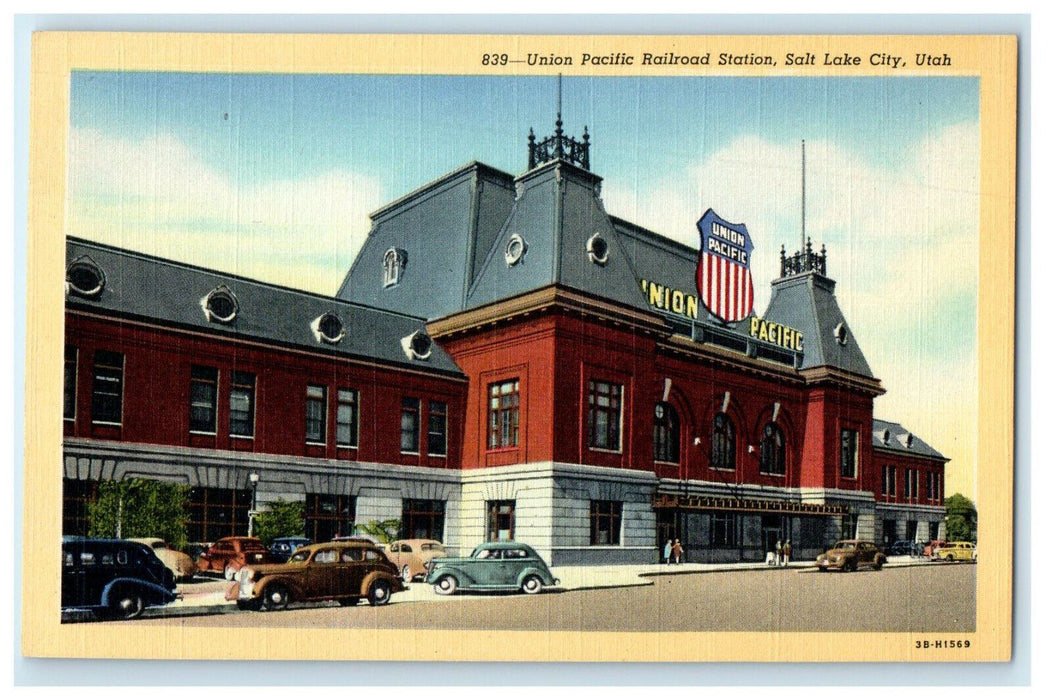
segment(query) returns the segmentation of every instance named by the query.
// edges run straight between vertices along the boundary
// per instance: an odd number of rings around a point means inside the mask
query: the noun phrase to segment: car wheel
[[[824,573],[828,571],[827,567],[823,566],[818,566],[818,571]]]
[[[882,560],[878,559],[874,561],[873,569],[879,571],[882,567],[884,562]]]
[[[350,598],[342,598],[337,600],[339,604],[344,607],[351,607],[356,606],[359,602],[359,598],[355,597]]]
[[[842,568],[843,572],[852,572],[856,570],[857,566],[855,562],[849,561],[844,564]]]
[[[413,576],[409,566],[407,565],[403,565],[401,573],[401,577],[404,583],[408,584],[412,582]]]
[[[146,606],[142,596],[135,592],[121,592],[114,600],[112,606],[112,611],[115,618],[126,620],[135,619],[142,615]]]
[[[456,579],[450,575],[444,575],[433,586],[435,593],[442,595],[452,595],[457,589],[458,585]]]
[[[952,555],[947,555],[945,558],[945,560],[952,563],[953,561],[954,563],[954,556]]]
[[[290,595],[289,590],[284,584],[276,583],[268,586],[264,593],[264,599],[266,608],[272,611],[281,610],[287,607],[290,601]]]
[[[237,600],[237,606],[239,610],[252,611],[259,611],[262,607],[263,601],[260,599],[252,599],[248,600]]]
[[[370,587],[368,599],[371,606],[380,606],[385,605],[390,602],[391,594],[391,586],[389,582],[385,580],[380,579],[373,582]]]
[[[543,584],[540,578],[535,575],[530,575],[523,580],[521,590],[527,594],[536,594],[540,592]]]
[[[224,569],[224,578],[229,581],[233,581],[238,569],[231,564],[227,564]]]

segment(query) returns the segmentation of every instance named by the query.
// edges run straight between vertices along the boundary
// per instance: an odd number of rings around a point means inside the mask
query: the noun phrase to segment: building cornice
[[[490,327],[541,312],[558,309],[578,313],[617,325],[627,326],[651,334],[668,335],[671,327],[657,316],[598,299],[558,285],[550,285],[537,290],[431,321],[427,326],[428,332],[435,340]]]
[[[668,352],[705,360],[737,369],[779,380],[803,383],[801,375],[797,370],[782,364],[758,358],[754,358],[709,344],[702,344],[678,333],[658,341],[658,349]]]
[[[874,397],[882,395],[886,392],[879,379],[872,378],[850,372],[830,366],[821,366],[800,370],[800,374],[808,385],[831,384],[862,392]]]

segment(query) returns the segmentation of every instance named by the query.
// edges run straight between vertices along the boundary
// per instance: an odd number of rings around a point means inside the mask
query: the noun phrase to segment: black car
[[[301,547],[311,544],[311,540],[305,537],[290,536],[288,537],[280,537],[273,539],[269,547],[269,552],[275,559],[277,563],[283,563],[287,561],[293,552]]]
[[[895,556],[904,555],[908,555],[912,553],[914,545],[914,542],[907,540],[900,540],[894,542],[887,550],[887,554]]]
[[[147,606],[167,605],[176,599],[174,575],[146,545],[125,540],[84,538],[64,540],[62,544],[62,569],[61,606],[63,610],[84,609],[119,619],[132,619],[140,616]]]

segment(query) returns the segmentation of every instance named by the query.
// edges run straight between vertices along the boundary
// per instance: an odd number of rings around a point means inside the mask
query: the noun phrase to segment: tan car
[[[356,542],[327,542],[300,547],[285,564],[248,564],[236,573],[235,582],[226,593],[226,599],[236,601],[239,608],[246,610],[280,610],[295,602],[334,600],[345,606],[355,606],[361,598],[367,598],[371,606],[387,605],[392,594],[406,590],[397,571],[381,549],[372,544]]]
[[[173,574],[176,580],[190,580],[197,573],[198,569],[193,559],[188,555],[180,551],[170,548],[166,542],[159,538],[128,538],[132,541],[143,544],[150,548],[161,561]]]
[[[402,579],[405,583],[409,583],[416,578],[426,576],[428,564],[433,558],[446,556],[444,546],[441,542],[429,539],[407,539],[393,542],[388,545],[386,552],[387,556],[398,569]]]
[[[858,540],[842,540],[835,543],[832,548],[817,557],[816,565],[820,571],[824,572],[830,569],[838,569],[844,572],[856,571],[861,567],[868,567],[879,571],[887,561],[887,558],[873,542]]]
[[[977,550],[974,544],[970,542],[948,542],[938,549],[933,558],[939,561],[953,562],[958,561],[977,561]]]

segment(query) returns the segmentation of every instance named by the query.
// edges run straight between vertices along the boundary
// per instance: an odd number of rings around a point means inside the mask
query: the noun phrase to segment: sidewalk
[[[561,583],[552,590],[565,591],[652,585],[655,576],[697,574],[747,570],[760,571],[772,571],[776,569],[761,562],[742,563],[697,564],[685,563],[674,565],[656,564],[634,565],[575,566],[552,567],[552,573]],[[165,617],[224,613],[236,610],[235,603],[225,600],[225,595],[232,583],[222,579],[198,577],[192,582],[179,584],[177,591],[184,597],[167,606],[147,609],[146,615],[152,617]],[[404,592],[395,594],[391,603],[439,601],[459,601],[479,599],[471,594],[448,596],[436,595],[430,585],[417,580]],[[918,559],[907,556],[889,557],[887,568],[935,564],[925,559]],[[817,571],[812,560],[791,562],[790,568],[798,572]]]

